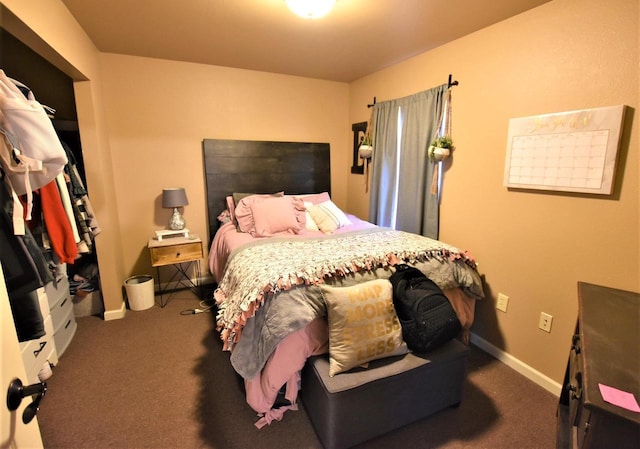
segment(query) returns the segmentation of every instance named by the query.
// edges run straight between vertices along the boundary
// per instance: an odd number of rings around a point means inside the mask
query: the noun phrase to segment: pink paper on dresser
[[[635,412],[640,413],[640,407],[636,399],[634,394],[612,387],[599,383],[598,385],[602,396],[605,401],[622,408]]]

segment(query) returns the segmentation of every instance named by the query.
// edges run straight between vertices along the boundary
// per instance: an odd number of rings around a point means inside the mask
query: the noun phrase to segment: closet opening
[[[74,90],[74,82],[71,77],[56,67],[4,28],[0,27],[0,67],[8,77],[21,82],[30,88],[38,102],[56,110],[52,118],[53,125],[60,140],[73,157],[79,178],[90,196],[86,180],[83,154],[79,131]],[[95,247],[91,244],[90,251],[81,253],[74,263],[66,265],[66,274],[69,281],[71,296],[74,300],[74,312],[79,316],[101,314],[104,309],[99,284],[99,272]],[[90,308],[86,303],[83,308],[75,307],[85,297],[92,295]]]

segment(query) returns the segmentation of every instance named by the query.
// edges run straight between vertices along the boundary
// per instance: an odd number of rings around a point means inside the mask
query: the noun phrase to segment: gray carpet
[[[45,448],[158,448],[210,448],[221,449],[322,448],[301,403],[299,412],[286,412],[283,420],[259,430],[254,425],[257,414],[245,403],[242,382],[230,366],[228,353],[221,351],[221,344],[215,332],[213,313],[182,316],[180,310],[198,308],[198,300],[190,291],[176,293],[164,309],[157,307],[139,312],[128,311],[124,319],[105,322],[97,317],[79,318],[75,337],[55,368],[38,416]],[[555,416],[557,398],[473,345],[467,365],[467,374],[460,407],[448,409],[359,446],[365,448],[413,447],[418,448],[531,448],[542,449],[555,447]]]

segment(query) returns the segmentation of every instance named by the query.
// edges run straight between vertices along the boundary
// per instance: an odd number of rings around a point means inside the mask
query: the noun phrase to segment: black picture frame
[[[358,156],[358,150],[361,143],[365,135],[367,128],[367,122],[362,122],[358,123],[352,124],[353,138],[353,158],[351,170],[351,174],[364,174],[364,162]]]

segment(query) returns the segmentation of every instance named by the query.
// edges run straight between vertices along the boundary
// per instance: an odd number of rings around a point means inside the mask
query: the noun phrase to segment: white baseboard
[[[124,317],[126,313],[126,305],[124,301],[121,304],[121,305],[120,309],[114,310],[109,310],[104,312],[104,320],[106,321],[125,318]]]
[[[477,346],[497,359],[535,383],[559,398],[562,389],[562,385],[511,355],[507,353],[475,334],[471,332],[470,342]]]
[[[120,309],[112,310],[105,311],[103,319],[106,321],[120,319],[124,318],[127,310],[125,301],[123,301],[121,305]],[[202,276],[197,278],[197,281],[194,277],[189,280],[196,285],[202,286],[211,283],[215,282],[214,277],[210,276]],[[161,288],[165,289],[173,283],[163,283]],[[158,287],[156,284],[155,289],[155,294],[158,295]]]

